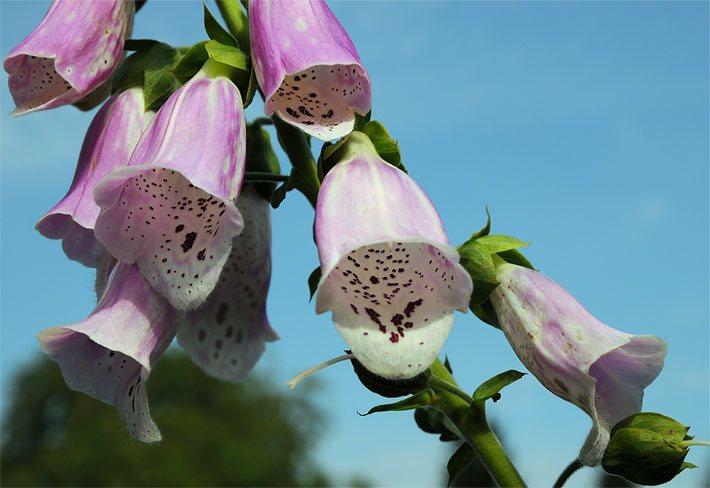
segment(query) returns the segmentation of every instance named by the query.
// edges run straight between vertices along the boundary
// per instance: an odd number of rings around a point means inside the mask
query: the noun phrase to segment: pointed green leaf
[[[150,39],[127,39],[124,43],[124,50],[131,51],[140,51],[145,50],[151,48],[155,45],[160,43],[159,41]]]
[[[240,70],[248,71],[248,56],[238,48],[233,46],[222,43],[216,40],[210,40],[205,45],[208,54],[211,59]]]
[[[498,234],[496,235],[488,235],[482,236],[476,239],[476,242],[483,246],[489,254],[494,254],[530,245],[530,242],[525,242],[513,237]]]
[[[364,115],[364,116],[356,113],[355,116],[355,121],[353,130],[362,132],[365,125],[370,121],[371,117],[371,111]]]
[[[177,50],[165,44],[157,44],[145,52],[149,57],[144,73],[144,88],[145,110],[158,110],[167,99],[180,85],[171,70],[179,58],[179,54]]]
[[[478,231],[472,234],[470,240],[474,240],[484,236],[486,236],[490,233],[491,225],[491,219],[489,210],[486,205],[485,209],[487,217],[487,221],[485,225]]]
[[[273,192],[271,201],[271,205],[274,209],[278,208],[285,198],[287,192],[291,191],[294,187],[293,176],[293,170],[292,173],[288,180],[276,188]]]
[[[409,397],[394,403],[375,406],[368,411],[364,416],[379,412],[394,411],[402,411],[411,410],[430,405],[433,401],[435,397],[433,391],[428,389],[419,392]]]
[[[321,269],[319,265],[317,268],[315,268],[308,278],[308,283],[310,294],[309,301],[312,299],[316,292],[321,278]]]
[[[531,262],[519,251],[516,249],[512,249],[506,251],[498,252],[497,255],[504,260],[509,263],[524,267],[531,269],[535,269]]]
[[[209,38],[217,41],[225,45],[239,48],[239,44],[237,41],[217,20],[208,9],[206,4],[204,4],[204,24],[205,30]]]
[[[447,487],[450,487],[457,476],[469,466],[477,456],[476,454],[469,444],[464,442],[455,452],[448,461],[447,466],[448,475],[449,475]]]
[[[256,78],[255,69],[251,68],[249,78],[246,90],[245,92],[242,92],[243,105],[245,109],[250,105],[253,100],[256,93],[258,87],[258,83]],[[240,87],[240,93],[242,90]]]
[[[472,397],[475,402],[483,402],[500,392],[500,390],[512,383],[523,377],[526,374],[515,370],[509,370],[499,374],[486,381],[475,390]]]
[[[190,79],[200,70],[209,57],[209,56],[205,47],[207,41],[202,41],[190,47],[186,53],[179,60],[172,70],[173,75],[182,83],[186,83]]]
[[[685,469],[697,469],[700,467],[692,463],[687,462],[683,462],[680,467],[679,472],[683,471]]]
[[[382,123],[375,121],[369,121],[363,126],[362,131],[370,138],[380,157],[392,165],[406,172],[401,160],[401,154],[397,142],[389,134]]]

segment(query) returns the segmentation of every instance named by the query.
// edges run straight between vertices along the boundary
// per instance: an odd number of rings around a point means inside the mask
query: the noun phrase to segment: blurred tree
[[[170,352],[158,363],[148,384],[151,412],[165,438],[160,444],[146,445],[132,440],[125,431],[115,410],[85,395],[71,391],[65,386],[57,365],[45,359],[34,362],[18,374],[4,424],[0,465],[1,486],[322,486],[329,485],[329,477],[314,464],[311,457],[315,443],[323,430],[323,415],[306,397],[307,389],[295,394],[285,395],[276,391],[264,377],[257,377],[240,385],[233,385],[209,378],[182,353]]]

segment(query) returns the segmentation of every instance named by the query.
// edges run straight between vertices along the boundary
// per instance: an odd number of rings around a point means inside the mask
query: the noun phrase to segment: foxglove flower
[[[427,369],[436,358],[453,324],[454,310],[466,311],[472,289],[471,279],[459,262],[458,252],[450,245],[443,225],[432,203],[422,189],[406,174],[381,159],[369,139],[363,133],[353,132],[344,147],[342,159],[325,177],[317,201],[315,231],[322,272],[316,306],[318,314],[331,309],[336,328],[349,345],[355,357],[370,371],[389,379],[410,378]]]
[[[79,1],[75,0],[54,0],[38,27],[10,52],[4,62],[4,69],[9,75],[9,88],[16,105],[13,115],[20,115],[34,111],[52,108],[80,101],[96,90],[107,93],[106,85],[121,58],[124,42],[131,23],[134,11],[134,1],[123,0]]]
[[[233,239],[243,228],[242,218],[235,204],[243,181],[245,158],[245,132],[243,107],[238,89],[229,79],[214,72],[209,60],[205,68],[169,98],[148,127],[134,150],[127,167],[118,169],[105,178],[95,189],[94,196],[101,209],[95,228],[96,237],[117,260],[127,263],[137,263],[141,271],[155,289],[164,295],[174,307],[182,310],[196,308],[214,288],[223,265],[230,253]]]
[[[42,347],[49,357],[60,365],[63,377],[70,388],[87,394],[101,401],[115,406],[129,433],[135,438],[144,442],[154,442],[161,439],[160,432],[150,416],[147,399],[146,384],[153,366],[167,348],[175,334],[179,320],[178,313],[160,296],[152,290],[135,265],[119,264],[112,276],[106,291],[94,310],[85,320],[69,326],[52,327],[41,332],[38,337]]]
[[[584,464],[592,466],[599,464],[608,442],[611,429],[617,422],[641,410],[644,389],[655,379],[662,369],[666,352],[666,344],[656,336],[637,336],[621,332],[607,326],[594,317],[576,300],[552,280],[533,270],[506,263],[499,263],[496,272],[500,285],[495,289],[490,298],[502,329],[518,357],[526,367],[545,387],[556,395],[576,405],[592,418],[593,426],[580,453],[580,459]]]
[[[264,352],[265,343],[279,339],[267,320],[266,302],[271,272],[271,237],[270,204],[251,185],[244,188],[239,197],[238,207],[244,219],[244,231],[235,238],[230,256],[222,270],[218,283],[204,305],[187,313],[180,326],[178,338],[180,344],[203,370],[214,377],[230,381],[240,381],[247,375]]]
[[[287,1],[249,0],[249,16],[252,57],[258,81],[266,100],[265,109],[268,116],[276,113],[283,119],[319,139],[330,140],[344,136],[353,129],[355,113],[365,115],[371,109],[371,94],[370,81],[352,42],[342,26],[323,0],[291,0]]]
[[[94,236],[94,228],[100,209],[93,199],[93,191],[98,182],[116,168],[127,164],[136,145],[146,127],[154,116],[154,112],[144,112],[144,100],[142,88],[132,88],[113,97],[98,111],[91,124],[85,137],[72,185],[64,198],[40,219],[36,227],[43,236],[53,239],[62,239],[63,248],[68,257],[90,267],[98,267],[98,261],[103,258],[106,252],[103,246]]]

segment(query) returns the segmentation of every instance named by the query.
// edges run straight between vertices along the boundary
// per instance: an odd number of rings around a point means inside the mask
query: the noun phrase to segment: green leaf
[[[312,299],[316,292],[321,278],[321,269],[319,265],[317,268],[315,268],[308,278],[308,283],[310,294],[309,301]]]
[[[124,50],[131,51],[140,51],[148,49],[161,42],[150,39],[126,39],[124,43]]]
[[[397,142],[393,140],[385,128],[383,124],[377,121],[369,121],[362,127],[362,131],[370,138],[380,157],[392,165],[406,172],[404,166],[401,161],[401,154]]]
[[[485,225],[478,231],[472,234],[470,240],[474,240],[484,236],[486,236],[490,233],[491,225],[491,219],[489,210],[486,205],[485,209],[487,217],[487,221]]]
[[[172,73],[172,68],[179,58],[179,54],[177,50],[165,44],[157,44],[146,52],[149,57],[144,73],[144,88],[145,110],[158,110],[167,99],[179,86],[179,82]]]
[[[510,236],[502,235],[485,235],[476,239],[476,242],[484,247],[489,254],[494,254],[526,246],[530,244],[529,242],[525,242]]]
[[[204,24],[205,30],[209,38],[219,42],[222,44],[238,48],[239,44],[235,38],[221,25],[211,13],[204,3]]]
[[[679,472],[685,469],[697,469],[700,467],[692,463],[687,462],[683,462],[680,468]]]
[[[238,48],[233,46],[222,43],[216,40],[210,40],[204,45],[210,58],[221,63],[240,70],[248,71],[248,56]]]
[[[521,252],[516,249],[512,249],[506,251],[498,252],[497,255],[504,260],[509,263],[535,270],[534,266],[532,264]]]
[[[447,469],[449,477],[448,480],[447,487],[450,487],[457,476],[469,466],[477,456],[474,451],[468,443],[464,442],[461,445],[450,458],[447,464]]]
[[[416,409],[414,413],[414,418],[417,425],[423,432],[439,435],[440,441],[446,441],[459,440],[459,436],[451,431],[456,428],[449,419],[440,411],[432,407],[425,406]]]
[[[389,404],[378,405],[370,409],[367,413],[361,416],[366,416],[377,412],[396,411],[402,411],[411,410],[429,405],[434,401],[435,395],[432,390],[427,389],[419,392],[403,400]]]
[[[354,371],[363,385],[369,390],[382,396],[389,398],[394,398],[416,393],[428,389],[429,381],[431,374],[429,369],[412,378],[397,380],[387,379],[380,376],[367,370],[358,360],[353,358],[351,362]]]
[[[497,394],[505,387],[523,377],[526,374],[515,370],[509,370],[495,376],[481,384],[475,391],[472,397],[475,402],[483,402]]]
[[[179,60],[172,70],[173,75],[182,83],[186,83],[190,79],[200,70],[209,57],[209,56],[205,47],[207,41],[202,41],[190,47],[186,53]]]
[[[256,77],[255,71],[253,68],[250,70],[250,74],[247,86],[246,92],[242,92],[243,105],[245,109],[250,105],[253,100],[256,93],[258,87],[258,83]]]
[[[672,418],[659,413],[651,412],[642,412],[632,415],[618,422],[611,430],[611,436],[618,430],[625,428],[636,428],[651,431],[659,435],[668,442],[677,443],[685,440],[690,427],[685,426],[676,420]]]

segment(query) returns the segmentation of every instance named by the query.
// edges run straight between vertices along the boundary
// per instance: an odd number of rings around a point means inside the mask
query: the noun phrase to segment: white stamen
[[[320,370],[337,363],[348,360],[354,359],[354,354],[347,354],[332,359],[308,369],[302,372],[296,376],[287,383],[292,390],[301,380],[315,373]]]

